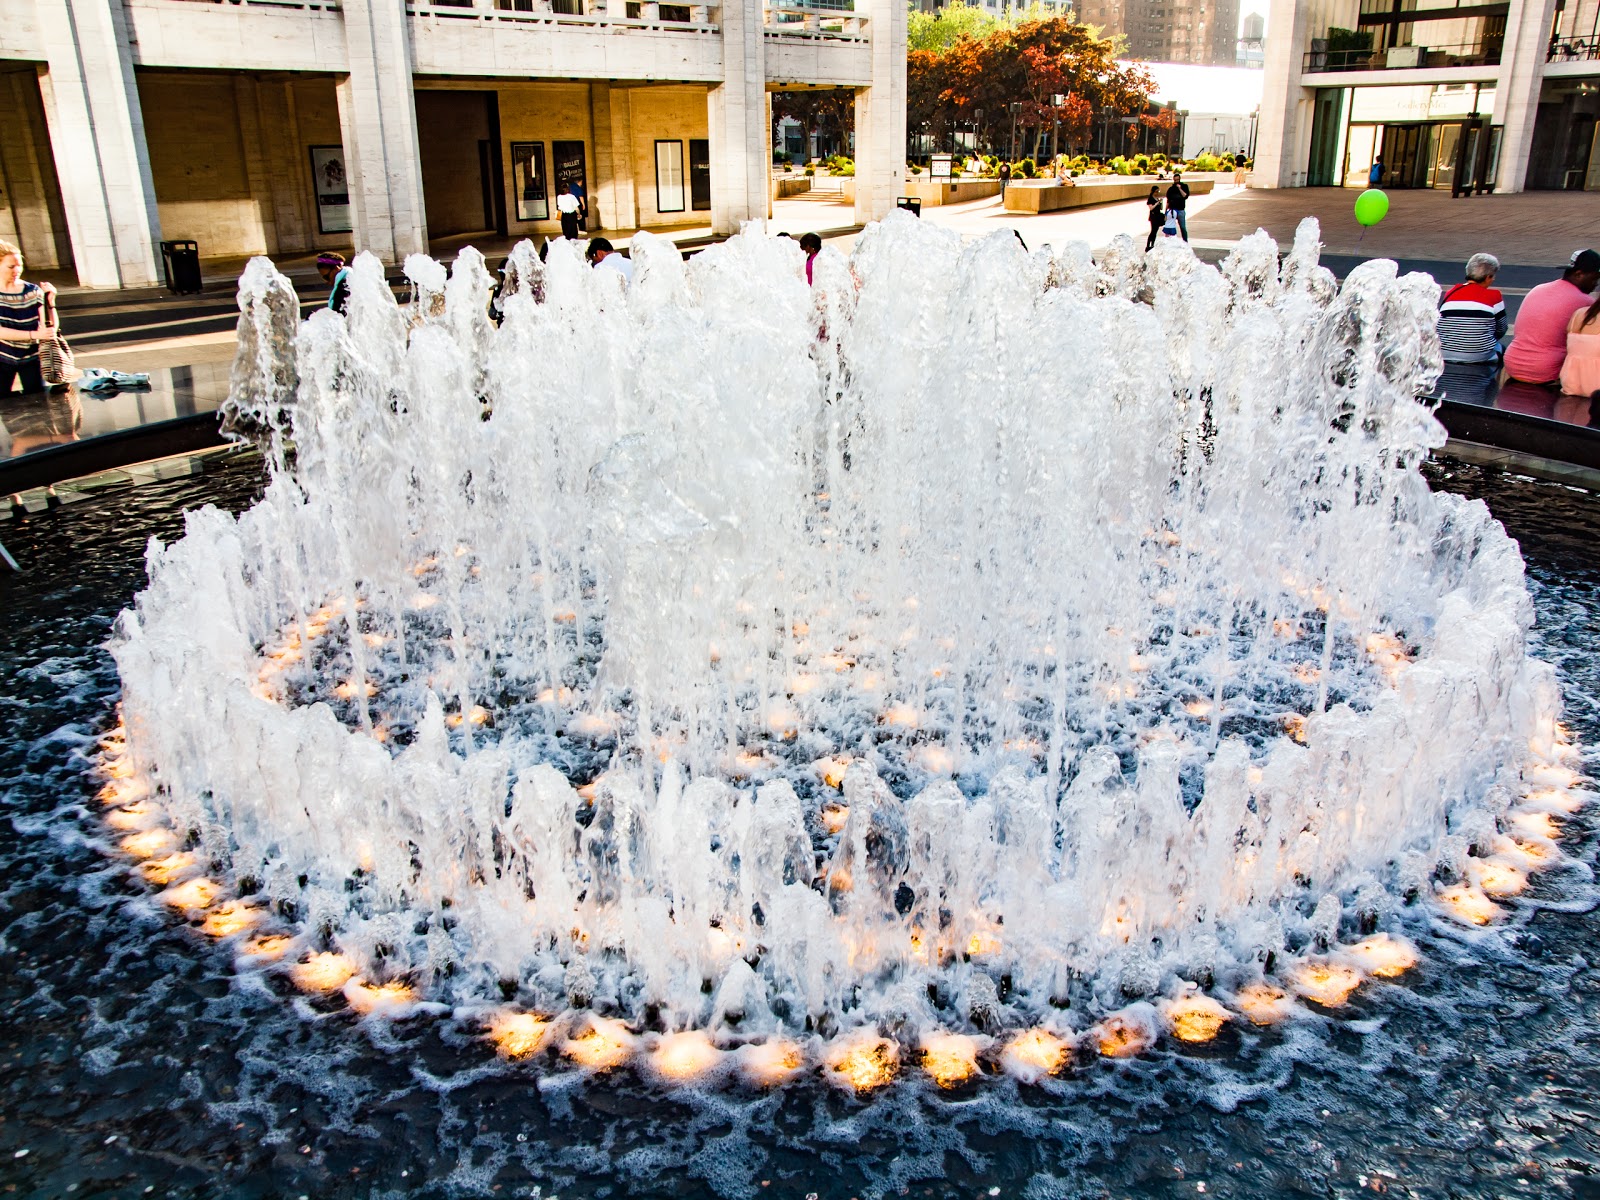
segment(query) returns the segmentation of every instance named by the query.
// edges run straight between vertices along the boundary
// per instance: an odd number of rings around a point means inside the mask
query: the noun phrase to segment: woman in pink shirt
[[[1600,282],[1600,254],[1590,248],[1574,252],[1561,278],[1534,287],[1523,301],[1517,314],[1513,340],[1505,355],[1505,364],[1509,377],[1515,381],[1541,385],[1557,383],[1567,351],[1567,326],[1574,313],[1592,303],[1590,294]]]

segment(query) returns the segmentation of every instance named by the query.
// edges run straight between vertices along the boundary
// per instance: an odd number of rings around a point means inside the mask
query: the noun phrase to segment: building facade
[[[1491,4],[1472,0],[1274,0],[1268,25],[1264,91],[1253,186],[1366,186],[1375,162],[1383,187],[1515,192],[1527,189],[1600,190],[1600,0],[1514,0]]]
[[[1127,41],[1125,56],[1136,60],[1204,65],[1234,65],[1238,54],[1239,0],[1082,0],[1072,6],[1080,21],[1101,27],[1107,35],[1122,35]]]
[[[205,257],[290,256],[331,248],[369,250],[391,263],[454,236],[557,234],[556,192],[563,184],[584,193],[591,231],[708,223],[723,233],[770,212],[770,92],[798,86],[844,88],[853,93],[857,133],[856,213],[864,221],[892,209],[905,170],[905,0],[828,0],[827,5],[757,0],[682,5],[633,0],[0,0],[0,237],[18,241],[34,268],[72,268],[86,287],[131,287],[158,281],[162,239],[194,239]]]

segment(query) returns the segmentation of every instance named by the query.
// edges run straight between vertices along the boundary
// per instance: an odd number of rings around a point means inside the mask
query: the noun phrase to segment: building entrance
[[[500,147],[498,94],[490,91],[428,90],[415,92],[416,117],[427,225],[430,239],[485,232],[505,235],[507,227],[503,162]]]

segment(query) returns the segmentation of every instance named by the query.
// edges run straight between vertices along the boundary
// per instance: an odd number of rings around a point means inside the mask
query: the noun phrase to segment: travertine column
[[[353,217],[355,250],[372,252],[388,263],[398,263],[411,253],[426,253],[428,248],[419,143],[413,94],[412,57],[403,0],[345,0],[343,7],[350,73],[338,81],[337,94]]]
[[[905,176],[907,5],[899,0],[866,0],[871,45],[872,87],[856,91],[856,177],[855,218],[861,223],[881,218],[894,207]]]
[[[157,261],[160,227],[123,0],[37,0],[39,27],[47,62],[40,84],[79,282],[84,286],[114,288],[152,285],[160,278]]]
[[[1549,32],[1553,26],[1555,0],[1511,0],[1507,21],[1507,31],[1496,88],[1494,123],[1504,125],[1497,169],[1497,192],[1521,192],[1525,186],[1548,48]]]
[[[592,187],[594,195],[596,220],[591,223],[592,227],[613,230],[630,229],[638,226],[635,183],[630,89],[594,82],[591,87],[592,130],[595,178]]]
[[[766,121],[763,0],[723,0],[720,12],[723,46],[724,82],[709,91],[708,123],[713,229],[718,234],[735,234],[744,220],[763,219],[768,210],[771,172]]]

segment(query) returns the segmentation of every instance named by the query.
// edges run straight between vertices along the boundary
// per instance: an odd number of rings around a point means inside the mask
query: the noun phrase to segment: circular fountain
[[[1417,467],[1444,432],[1415,397],[1439,370],[1433,281],[1373,261],[1335,284],[1308,221],[1285,259],[1258,233],[1214,270],[1180,247],[1026,253],[1008,232],[964,247],[953,233],[898,216],[865,231],[850,262],[825,250],[808,289],[794,244],[750,231],[685,263],[671,242],[638,234],[632,291],[558,241],[544,265],[525,243],[510,260],[501,327],[487,318],[490,278],[479,255],[408,263],[415,299],[398,306],[373,258],[356,262],[349,319],[321,311],[301,326],[289,284],[260,258],[245,271],[231,419],[267,446],[273,479],[247,513],[191,512],[183,539],[149,552],[150,584],[116,631],[125,728],[108,745],[110,818],[165,899],[260,967],[379,1019],[440,1001],[472,1015],[510,1056],[556,1050],[593,1071],[632,1061],[663,1081],[781,1083],[810,1065],[863,1092],[916,1065],[947,1087],[991,1069],[1036,1079],[1090,1048],[1111,1057],[1342,1005],[1365,978],[1397,976],[1416,962],[1402,931],[1412,908],[1492,923],[1531,870],[1557,859],[1558,818],[1577,803],[1552,672],[1526,653],[1531,613],[1519,552],[1482,503],[1428,490]]]

